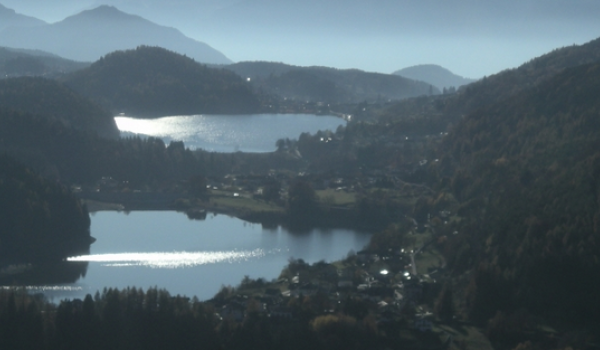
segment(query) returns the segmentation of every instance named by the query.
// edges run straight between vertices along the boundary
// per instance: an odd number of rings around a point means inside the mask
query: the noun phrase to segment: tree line
[[[73,349],[175,349],[331,349],[350,349],[383,348],[387,342],[377,334],[376,326],[367,317],[357,318],[343,312],[326,316],[314,316],[308,305],[319,305],[318,298],[312,301],[307,298],[295,301],[291,308],[307,316],[296,320],[271,318],[266,314],[258,312],[253,303],[248,304],[243,321],[239,322],[218,314],[221,309],[216,302],[201,302],[194,298],[170,295],[167,291],[154,288],[143,290],[133,287],[122,290],[108,288],[82,299],[66,300],[54,304],[20,290],[0,290],[0,347],[8,349],[64,350]],[[347,311],[352,312],[352,308],[349,302]]]
[[[91,244],[90,231],[90,219],[86,208],[73,195],[68,188],[46,180],[8,156],[0,155],[0,263],[4,264],[13,263],[36,263],[52,261],[59,261],[69,255],[87,247]]]

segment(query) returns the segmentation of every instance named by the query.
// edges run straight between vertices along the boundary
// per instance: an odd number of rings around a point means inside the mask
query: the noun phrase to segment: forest
[[[441,157],[448,157],[455,174],[449,181],[451,191],[461,201],[466,234],[449,244],[466,247],[461,255],[450,254],[457,271],[474,267],[473,284],[464,292],[471,319],[488,320],[499,310],[510,313],[525,308],[535,314],[585,324],[595,320],[600,308],[597,298],[590,298],[600,286],[599,250],[597,244],[600,215],[599,197],[600,165],[600,106],[596,95],[600,88],[600,64],[588,64],[569,69],[516,98],[484,108],[472,114],[455,128],[441,144]]]
[[[87,67],[88,63],[72,61],[41,51],[33,50],[17,49],[0,47],[0,76],[5,77],[34,76],[55,77]]]
[[[120,192],[142,189],[206,199],[206,178],[233,174],[268,178],[261,200],[281,206],[293,221],[312,224],[327,217],[336,198],[318,197],[315,185],[355,195],[348,207],[353,223],[377,222],[378,229],[368,250],[400,249],[408,233],[419,230],[426,222],[435,239],[430,242],[444,258],[443,276],[435,298],[450,311],[437,312],[438,323],[478,325],[497,349],[544,349],[551,338],[554,348],[568,349],[571,343],[560,343],[554,338],[567,334],[598,334],[600,271],[600,97],[600,38],[584,45],[558,49],[516,68],[490,76],[448,95],[426,95],[389,104],[364,101],[351,107],[358,120],[334,131],[301,134],[297,140],[278,140],[276,153],[262,157],[243,153],[221,154],[188,150],[181,141],[168,144],[157,138],[106,138],[98,132],[100,121],[110,119],[95,103],[111,110],[144,114],[156,106],[174,106],[212,109],[219,114],[231,98],[244,102],[244,108],[259,108],[259,100],[241,77],[195,64],[192,60],[153,47],[109,54],[88,69],[65,78],[65,85],[40,78],[0,79],[0,150],[35,170],[28,170],[6,156],[0,158],[3,237],[0,241],[3,257],[36,257],[48,242],[89,237],[87,211],[65,187],[75,184],[92,186],[104,178],[117,182]],[[351,300],[329,316],[310,308],[320,300],[291,301],[303,317],[299,322],[278,323],[248,309],[244,322],[232,323],[215,319],[214,305],[159,291],[109,290],[92,296],[55,305],[17,291],[0,292],[0,339],[7,346],[23,344],[24,348],[75,348],[97,346],[104,348],[160,348],[174,343],[180,348],[194,348],[199,342],[210,348],[387,348],[399,340],[381,332],[385,327],[357,312]],[[284,74],[292,83],[336,94],[329,82],[290,71]],[[209,87],[231,92],[208,100],[195,93]],[[164,93],[164,89],[190,92],[184,101]],[[558,329],[557,335],[540,335],[542,325]],[[30,336],[17,329],[17,325],[34,330]],[[95,102],[89,102],[75,92],[81,92]],[[149,97],[163,94],[167,101]],[[155,332],[158,324],[164,332]]]
[[[59,122],[71,128],[96,133],[103,137],[118,138],[119,132],[113,117],[110,113],[65,86],[53,80],[39,77],[20,77],[20,78],[0,79],[0,108],[10,110],[25,112],[46,119]]]
[[[76,349],[199,349],[353,349],[378,348],[393,344],[396,339],[387,339],[378,335],[375,324],[368,317],[361,321],[351,315],[358,306],[349,301],[340,306],[342,314],[318,317],[313,308],[324,302],[317,297],[290,306],[303,314],[302,319],[269,318],[249,302],[248,315],[243,323],[221,318],[216,312],[220,310],[220,301],[216,299],[208,303],[182,296],[172,296],[166,290],[129,288],[124,290],[106,289],[92,296],[88,294],[84,299],[66,300],[57,305],[21,291],[0,291],[0,347],[7,349],[59,349],[63,350]],[[255,305],[260,301],[252,300]]]
[[[213,114],[248,114],[258,112],[260,105],[259,99],[245,81],[235,74],[227,70],[211,68],[196,62],[192,59],[158,47],[141,46],[134,50],[118,51],[106,55],[86,69],[80,70],[62,78],[66,85],[115,114],[122,113],[138,117],[155,117],[169,115]]]
[[[37,263],[60,261],[71,254],[81,251],[90,245],[92,241],[89,230],[90,220],[87,210],[75,196],[65,187],[44,179],[10,157],[3,155],[0,159],[0,264]]]
[[[425,83],[408,79],[394,75],[366,72],[354,69],[343,70],[325,67],[301,67],[269,62],[241,62],[223,67],[243,77],[248,77],[253,87],[259,91],[282,98],[303,101],[318,102],[326,104],[355,104],[367,101],[371,102],[378,101],[397,100],[424,95],[440,94],[440,90]]]
[[[164,181],[175,182],[182,179],[186,179],[202,171],[203,167],[202,161],[195,157],[190,149],[185,149],[182,142],[173,142],[167,147],[162,140],[154,138],[143,139],[138,137],[123,139],[107,139],[90,132],[73,129],[56,120],[49,119],[26,113],[9,110],[0,110],[0,120],[2,124],[0,131],[0,149],[22,160],[46,177],[53,178],[67,184],[92,185],[103,177],[112,177],[130,182],[133,187]]]

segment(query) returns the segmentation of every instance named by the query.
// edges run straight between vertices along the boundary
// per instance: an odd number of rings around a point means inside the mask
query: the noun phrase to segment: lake
[[[313,134],[320,130],[329,130],[334,131],[341,125],[346,125],[346,121],[340,118],[332,116],[320,116],[305,114],[257,114],[253,115],[212,115],[172,116],[155,119],[138,119],[125,116],[118,116],[114,118],[123,136],[128,136],[135,134],[162,138],[167,144],[172,140],[185,142],[186,147],[218,152],[271,152],[276,149],[275,144],[278,139],[284,138],[297,139],[301,133],[306,132]]]
[[[191,220],[184,214],[171,211],[139,211],[127,213],[107,212],[96,212],[92,217],[91,233],[97,240],[92,246],[88,255],[68,258],[71,264],[87,263],[86,275],[74,283],[42,286],[31,288],[32,292],[42,292],[55,301],[65,298],[82,298],[88,293],[93,294],[104,287],[123,288],[134,286],[146,289],[152,287],[165,288],[173,295],[178,294],[197,297],[203,300],[213,297],[223,285],[237,286],[246,275],[255,278],[276,279],[291,257],[313,263],[321,260],[334,261],[345,257],[350,250],[359,251],[369,242],[370,234],[344,229],[316,229],[303,233],[292,233],[283,228],[270,229],[225,215],[208,214],[204,221]]]

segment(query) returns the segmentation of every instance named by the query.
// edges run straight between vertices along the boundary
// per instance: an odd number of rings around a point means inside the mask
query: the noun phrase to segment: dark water
[[[291,257],[300,258],[312,263],[320,260],[333,261],[345,257],[350,250],[359,251],[369,240],[369,234],[345,229],[315,230],[301,234],[289,232],[282,228],[264,230],[260,224],[251,224],[233,217],[209,214],[204,221],[189,220],[186,215],[170,211],[140,212],[126,214],[117,212],[97,212],[92,217],[92,234],[97,240],[91,247],[89,255],[71,258],[69,263],[80,264],[87,262],[87,270],[84,277],[73,283],[31,288],[33,292],[43,292],[56,301],[66,297],[71,298],[81,297],[107,287],[124,288],[130,286],[145,288],[154,287],[165,288],[171,293],[198,297],[202,299],[209,299],[224,285],[238,285],[245,275],[255,278],[275,279]]]

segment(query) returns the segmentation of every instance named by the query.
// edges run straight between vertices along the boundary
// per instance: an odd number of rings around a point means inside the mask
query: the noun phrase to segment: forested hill
[[[0,77],[33,76],[41,76],[52,77],[87,67],[89,63],[73,61],[40,51],[15,49],[0,47]]]
[[[241,62],[224,67],[233,71],[245,78],[250,78],[253,86],[265,92],[289,99],[294,99],[305,101],[331,103],[357,103],[367,101],[396,100],[425,95],[439,94],[439,90],[427,83],[419,82],[395,75],[366,72],[354,69],[343,70],[325,67],[301,67],[269,62]]]
[[[425,116],[430,119],[432,126],[428,133],[438,133],[446,130],[448,126],[457,123],[464,116],[479,109],[518,95],[528,89],[536,87],[566,69],[571,67],[600,61],[600,37],[585,44],[561,48],[531,60],[517,68],[500,72],[494,75],[486,77],[459,89],[457,93],[437,96],[427,99],[402,101],[391,106],[379,116],[383,120],[388,121],[419,118]]]
[[[600,37],[583,45],[575,45],[558,49],[530,61],[515,69],[507,70],[480,80],[468,86],[454,98],[449,100],[444,108],[446,113],[452,115],[459,115],[473,111],[479,108],[502,100],[511,96],[515,96],[522,91],[535,86],[551,78],[565,69],[588,63],[600,61]]]
[[[78,249],[89,247],[91,242],[90,233],[90,219],[87,211],[68,189],[43,179],[11,158],[0,154],[0,243],[0,263],[30,263],[46,261],[59,261],[71,254],[76,253]]]
[[[107,55],[86,69],[76,72],[65,78],[66,84],[115,113],[125,113],[139,117],[153,117],[169,115],[210,113],[215,114],[244,114],[258,111],[260,103],[250,87],[238,76],[232,72],[222,69],[209,68],[196,62],[190,58],[161,48],[142,46],[134,50],[118,51]]]
[[[509,315],[520,309],[554,319],[583,324],[596,321],[600,311],[600,300],[596,297],[600,284],[600,62],[571,68],[515,97],[487,107],[465,117],[443,143],[439,164],[433,167],[441,175],[454,168],[454,178],[445,180],[439,174],[438,183],[449,183],[453,193],[463,203],[458,214],[464,218],[460,232],[449,240],[446,247],[449,264],[457,271],[473,268],[474,273],[465,292],[468,310],[472,319],[481,321],[488,320],[500,310],[506,318],[498,321],[509,322]]]
[[[100,136],[116,138],[120,136],[112,115],[73,91],[69,88],[53,80],[42,78],[21,77],[21,78],[0,79],[0,108],[17,110],[56,120],[76,129],[97,132]]]

